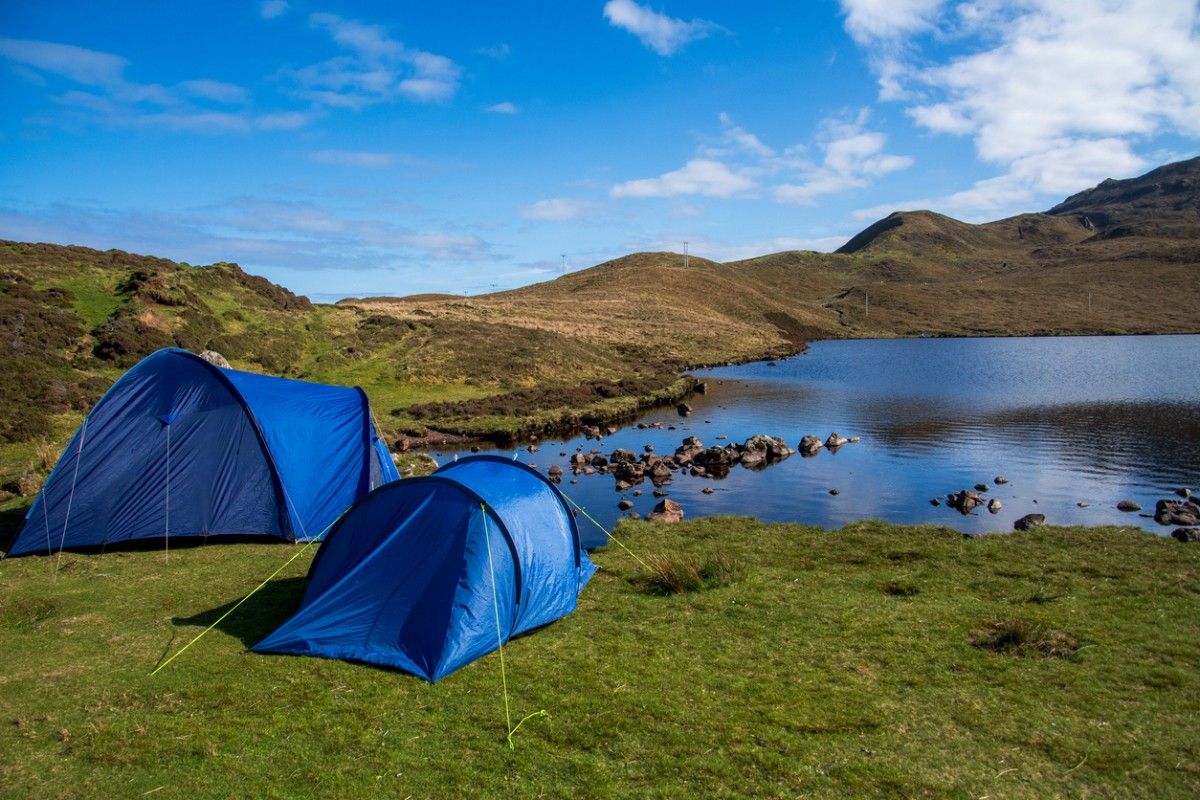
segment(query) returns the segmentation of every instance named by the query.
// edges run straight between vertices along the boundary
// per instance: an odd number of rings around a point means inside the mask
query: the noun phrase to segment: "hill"
[[[35,485],[85,411],[124,369],[161,345],[218,350],[239,368],[333,383],[361,385],[369,393],[382,429],[393,439],[431,433],[513,439],[614,418],[688,394],[692,382],[679,376],[686,367],[788,355],[812,339],[933,335],[1013,335],[1200,332],[1200,228],[1196,203],[1200,157],[1124,181],[1109,180],[1050,209],[975,226],[927,211],[898,212],[868,227],[835,253],[788,251],[730,263],[668,253],[635,253],[533,286],[471,298],[447,295],[359,298],[321,306],[226,262],[199,267],[146,256],[57,245],[0,242],[0,337],[0,486],[13,495]]]

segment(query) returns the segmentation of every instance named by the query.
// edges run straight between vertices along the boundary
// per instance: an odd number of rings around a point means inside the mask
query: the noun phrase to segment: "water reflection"
[[[1151,520],[1115,510],[1118,499],[1134,499],[1148,510],[1173,487],[1200,484],[1200,371],[1162,370],[1154,365],[1193,362],[1200,349],[1198,336],[1036,338],[818,342],[807,355],[768,365],[754,364],[703,371],[710,393],[692,399],[693,415],[683,419],[663,410],[641,419],[662,429],[626,427],[600,444],[579,439],[544,444],[542,452],[521,457],[545,469],[581,448],[610,454],[618,446],[640,453],[645,443],[667,456],[689,435],[698,435],[706,446],[736,441],[761,433],[781,436],[796,450],[802,435],[861,435],[864,441],[806,459],[796,455],[756,471],[735,465],[720,481],[676,473],[667,489],[689,516],[732,513],[833,527],[870,515],[904,523],[936,522],[968,531],[1011,530],[1013,520],[1029,512],[1045,513],[1051,523],[1131,524],[1166,533]],[[616,502],[624,495],[644,517],[657,501],[649,492],[616,494],[612,475],[594,475],[563,483],[563,489],[607,526],[619,516]],[[1012,480],[984,495],[1002,500],[1000,514],[978,509],[966,517],[927,501],[1003,474]],[[595,545],[604,537],[595,530],[588,536]]]

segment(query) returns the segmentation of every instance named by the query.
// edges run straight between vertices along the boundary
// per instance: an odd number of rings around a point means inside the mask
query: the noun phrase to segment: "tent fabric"
[[[311,565],[304,597],[296,614],[254,648],[258,652],[309,655],[358,661],[399,669],[434,682],[497,648],[499,642],[547,624],[574,611],[578,596],[595,570],[582,546],[574,517],[556,488],[538,472],[522,464],[493,456],[472,456],[444,466],[429,477],[401,480],[376,490],[336,523]]]
[[[363,391],[245,373],[216,367],[184,349],[158,350],[127,371],[96,404],[67,447],[26,516],[25,522],[7,555],[54,552],[61,548],[108,545],[141,539],[242,534],[296,541],[319,536],[346,508],[382,482],[399,478],[390,456],[384,459]]]

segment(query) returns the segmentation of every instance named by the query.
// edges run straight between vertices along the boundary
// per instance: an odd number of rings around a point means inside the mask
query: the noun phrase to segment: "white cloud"
[[[604,15],[613,26],[626,30],[636,36],[648,47],[663,56],[670,56],[691,42],[705,38],[720,27],[710,21],[695,19],[688,21],[667,16],[630,0],[608,0],[603,9]]]
[[[539,201],[519,208],[520,216],[526,219],[548,221],[562,221],[578,219],[590,210],[594,204],[582,200],[567,198],[554,198]]]
[[[811,204],[816,197],[867,186],[876,178],[909,167],[913,158],[884,152],[886,136],[865,128],[869,113],[864,108],[852,121],[829,119],[822,123],[818,142],[824,153],[823,163],[815,164],[803,157],[806,147],[798,145],[778,150],[767,145],[756,135],[735,124],[728,114],[719,114],[721,132],[715,144],[705,144],[698,148],[698,155],[679,169],[651,178],[627,181],[611,187],[610,196],[617,198],[704,196],[725,199],[757,196],[765,188],[776,202]]]
[[[680,169],[668,172],[656,178],[634,180],[616,185],[609,192],[615,198],[625,198],[671,197],[685,195],[697,195],[721,198],[729,198],[745,194],[756,188],[756,182],[742,171],[735,171],[722,162],[704,158],[696,158],[689,161]]]
[[[289,3],[285,0],[264,0],[259,7],[260,16],[264,19],[275,19],[287,13],[289,9]]]
[[[244,87],[211,79],[193,79],[171,86],[131,81],[125,76],[130,62],[121,56],[53,42],[26,40],[0,39],[0,56],[14,62],[40,85],[56,92],[48,76],[87,88],[69,88],[49,97],[74,121],[83,120],[119,127],[145,126],[202,133],[226,133],[298,129],[310,123],[317,115],[307,111],[254,111],[248,108],[231,111],[229,105],[249,106],[251,95]]]
[[[487,113],[494,113],[510,115],[519,113],[517,107],[511,102],[506,101],[489,106],[484,109]]]
[[[396,161],[396,155],[392,153],[338,150],[333,148],[312,152],[309,158],[317,163],[373,169],[382,169],[394,165]]]
[[[246,104],[249,100],[249,94],[245,88],[233,84],[207,79],[185,81],[178,85],[180,89],[192,96],[227,104]]]
[[[400,97],[420,102],[442,102],[450,99],[457,91],[462,70],[453,60],[444,56],[408,47],[389,36],[383,27],[346,19],[327,13],[316,13],[309,16],[310,24],[329,33],[335,42],[346,50],[347,54],[289,72],[301,86],[303,95],[317,103],[334,107],[355,108],[392,101]]]
[[[968,189],[928,201],[939,208],[965,210],[1017,210],[1010,206],[1077,191],[1110,176],[1126,176],[1146,165],[1134,148],[1163,135],[1200,136],[1200,13],[1194,0],[1084,0],[1069,4],[1047,0],[972,0],[968,2],[908,2],[883,4],[882,0],[841,0],[849,33],[864,47],[880,78],[881,98],[904,101],[912,121],[931,133],[971,137],[979,158],[1000,172]]]
[[[889,39],[931,28],[942,0],[841,0],[841,5],[846,18],[846,28],[853,38],[861,44],[883,39]]]

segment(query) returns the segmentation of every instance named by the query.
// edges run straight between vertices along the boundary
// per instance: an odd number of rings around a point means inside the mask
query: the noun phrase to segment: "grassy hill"
[[[515,719],[544,708],[515,734],[515,751],[506,746],[499,657],[493,653],[433,686],[395,672],[340,661],[250,654],[246,649],[287,618],[300,599],[307,554],[158,675],[148,673],[294,553],[291,546],[243,544],[173,550],[169,564],[155,551],[79,556],[17,558],[0,569],[0,645],[6,660],[0,683],[0,797],[516,797],[1195,798],[1200,791],[1200,672],[1200,549],[1131,529],[1046,529],[966,540],[956,531],[859,523],[834,532],[724,518],[674,525],[624,523],[617,535],[646,560],[694,564],[720,553],[731,580],[714,588],[662,596],[628,555],[615,548],[594,554],[600,570],[582,594],[577,612],[505,647],[505,663]]]
[[[1090,334],[1200,331],[1200,157],[1127,181],[1106,181],[1048,211],[977,225],[922,211],[894,213],[855,236],[836,253],[784,252],[726,264],[670,253],[636,253],[537,285],[481,296],[426,295],[348,300],[320,306],[229,263],[198,267],[130,253],[0,241],[0,455],[0,492],[28,494],[89,406],[124,369],[161,345],[217,350],[240,368],[326,382],[363,386],[388,437],[437,431],[494,438],[521,437],[609,419],[683,396],[692,386],[679,372],[691,366],[787,355],[816,338],[958,335]]]

